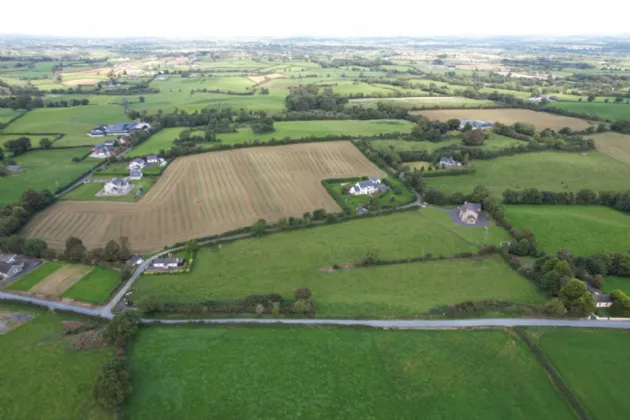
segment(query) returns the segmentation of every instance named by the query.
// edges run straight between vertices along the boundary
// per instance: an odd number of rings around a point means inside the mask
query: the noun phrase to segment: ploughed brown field
[[[52,249],[63,249],[67,238],[71,236],[80,237],[88,249],[102,247],[109,241],[127,235],[135,251],[148,252],[192,238],[213,235],[249,225],[262,218],[271,221],[290,216],[300,216],[305,212],[321,208],[329,212],[342,211],[320,183],[324,179],[363,176],[385,176],[383,172],[367,159],[349,142],[333,142],[254,148],[200,154],[176,159],[142,200],[136,203],[116,202],[69,201],[58,202],[33,218],[23,231],[26,236],[44,239]]]
[[[446,121],[451,118],[481,120],[491,122],[497,122],[509,125],[519,122],[528,123],[534,125],[537,129],[542,130],[547,128],[555,130],[559,130],[565,127],[569,127],[573,130],[582,130],[588,128],[589,124],[585,121],[580,119],[571,117],[556,115],[544,112],[539,112],[523,109],[458,109],[417,111],[411,112],[411,114],[419,114],[429,119],[434,120]]]

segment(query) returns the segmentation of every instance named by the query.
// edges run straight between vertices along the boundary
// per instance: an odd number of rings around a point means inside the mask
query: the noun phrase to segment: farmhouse
[[[129,163],[128,168],[131,171],[137,171],[143,169],[147,166],[145,161],[141,158],[135,158]]]
[[[461,118],[459,129],[462,130],[468,125],[470,125],[474,131],[474,129],[486,129],[494,127],[496,125],[493,123],[480,120],[462,119]]]
[[[0,255],[0,279],[7,279],[22,271],[24,267],[24,263],[17,259],[16,255],[12,254],[5,255]]]
[[[380,179],[376,177],[372,177],[370,180],[357,182],[348,192],[352,195],[363,195],[372,194],[378,192],[382,193],[388,190],[390,188],[386,185],[381,183]]]
[[[479,215],[481,211],[481,204],[469,203],[465,203],[457,209],[459,210],[458,216],[460,220],[464,223],[472,225],[477,223]]]
[[[107,126],[103,125],[96,128],[90,131],[89,135],[93,137],[98,136],[123,135],[131,133],[132,131],[141,130],[145,130],[151,127],[149,124],[140,122],[141,123],[130,122],[125,123],[120,123],[112,125]]]
[[[183,265],[184,261],[182,258],[164,258],[162,259],[157,259],[153,260],[152,265],[152,267],[157,268],[162,268],[166,269],[171,268],[176,268]]]
[[[106,194],[120,194],[127,190],[131,187],[129,183],[125,180],[120,178],[114,178],[105,184],[103,191]]]
[[[441,157],[439,163],[438,162],[439,167],[443,168],[448,169],[456,167],[460,167],[462,166],[461,162],[455,160],[451,157]]]
[[[131,171],[130,173],[129,180],[139,180],[143,178],[143,173],[140,171]]]

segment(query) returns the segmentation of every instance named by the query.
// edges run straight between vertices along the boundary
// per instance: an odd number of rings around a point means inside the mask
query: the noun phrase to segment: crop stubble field
[[[333,213],[342,210],[321,185],[322,179],[362,176],[385,176],[383,172],[367,159],[350,142],[327,142],[207,153],[178,159],[169,166],[163,175],[140,203],[115,203],[71,201],[57,203],[35,217],[23,232],[29,237],[37,237],[46,240],[51,248],[62,249],[67,238],[72,235],[81,238],[88,248],[102,247],[108,240],[127,235],[136,251],[150,251],[190,238],[216,234],[249,225],[261,218],[272,221],[282,217],[295,216],[320,208]]]

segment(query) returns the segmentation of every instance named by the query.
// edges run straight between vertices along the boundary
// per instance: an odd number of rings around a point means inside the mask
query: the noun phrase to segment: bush
[[[157,301],[154,297],[147,296],[142,298],[136,303],[136,307],[142,312],[146,314],[152,314],[161,312],[163,309],[163,305]]]
[[[311,314],[315,312],[315,303],[312,299],[305,300],[307,299],[301,299],[294,302],[292,306],[292,309],[295,314],[305,315],[306,314]]]
[[[568,312],[562,301],[558,298],[552,298],[545,306],[545,310],[549,315],[553,315],[558,316],[564,315]]]
[[[107,325],[104,330],[104,338],[110,343],[118,345],[123,345],[136,334],[138,329],[139,317],[137,313],[133,311],[125,311],[115,316]]]
[[[312,294],[309,288],[299,288],[295,290],[294,295],[295,299],[297,300],[306,299],[310,299]]]
[[[595,309],[595,302],[592,295],[583,282],[577,279],[572,279],[561,288],[559,292],[559,296],[563,304],[572,314],[583,315],[593,312]]]
[[[125,400],[131,393],[132,389],[131,382],[131,377],[128,364],[124,359],[117,358],[112,360],[103,366],[101,371],[96,378],[93,387],[93,394],[95,399],[98,404],[108,409],[115,409],[121,407]]]
[[[630,316],[630,298],[623,291],[619,290],[614,290],[611,294],[613,301],[612,310],[615,315],[624,316]]]

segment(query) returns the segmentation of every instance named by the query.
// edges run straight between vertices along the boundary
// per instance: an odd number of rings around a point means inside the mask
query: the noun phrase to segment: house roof
[[[22,168],[20,166],[16,165],[7,165],[5,166],[6,170],[7,170],[11,172],[21,172],[22,170]]]
[[[14,261],[16,254],[0,254],[0,262],[7,263],[15,262]]]
[[[158,156],[156,155],[147,155],[146,158],[148,160],[157,160],[158,158]]]
[[[478,213],[481,211],[481,204],[473,203],[468,203],[466,202],[460,207],[462,211],[465,211],[470,210],[475,212]]]
[[[142,258],[142,257],[138,255],[135,255],[131,257],[127,262],[134,264],[143,259]]]
[[[141,158],[136,158],[132,160],[132,163],[143,164],[146,162]]]
[[[473,127],[478,127],[476,128],[483,127],[488,127],[496,125],[494,123],[481,120],[461,119],[460,122],[460,127],[464,128],[467,125],[465,124],[469,124]]]
[[[456,163],[456,161],[451,157],[441,157],[440,159],[440,163]]]
[[[371,181],[362,181],[355,184],[355,186],[358,185],[360,189],[364,189],[372,187],[373,188],[377,188],[378,186],[375,182]]]
[[[108,182],[116,186],[121,187],[126,186],[128,183],[124,180],[120,178],[115,178]]]
[[[142,177],[142,175],[143,175],[141,171],[131,171],[130,174],[131,177]]]
[[[179,258],[164,258],[160,259],[157,259],[153,260],[153,264],[171,264],[175,263],[178,264],[183,262],[183,259]]]

